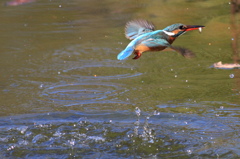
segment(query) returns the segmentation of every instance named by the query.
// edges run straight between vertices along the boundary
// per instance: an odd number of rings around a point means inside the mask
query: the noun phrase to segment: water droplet
[[[137,107],[136,106],[135,111],[136,115],[139,117],[141,113],[141,110]]]
[[[10,146],[7,150],[9,151],[15,148],[14,146]]]
[[[220,106],[220,109],[224,109],[224,106]]]
[[[68,141],[71,146],[74,146],[75,144],[75,139],[72,139]]]
[[[39,88],[42,89],[44,85],[45,84],[40,84]]]
[[[232,42],[234,39],[235,38],[231,38]]]
[[[61,72],[58,72],[58,74],[61,74]]]
[[[192,151],[191,150],[187,150],[188,155],[189,154],[192,154]]]
[[[229,76],[230,78],[234,78],[234,74],[230,74]]]
[[[183,123],[188,124],[188,122],[186,121]]]
[[[156,109],[153,114],[154,115],[160,115],[160,111],[159,113]]]
[[[219,115],[220,114],[216,114],[214,115],[218,117]]]

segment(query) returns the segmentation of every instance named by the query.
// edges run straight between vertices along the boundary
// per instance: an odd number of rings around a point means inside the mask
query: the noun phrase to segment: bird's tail
[[[130,56],[134,51],[134,48],[132,46],[128,46],[127,48],[126,46],[126,49],[119,53],[117,57],[118,60],[123,60]]]

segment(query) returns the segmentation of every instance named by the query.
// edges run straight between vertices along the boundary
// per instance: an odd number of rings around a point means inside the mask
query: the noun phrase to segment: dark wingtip
[[[196,57],[194,53],[190,50],[182,47],[173,47],[171,48],[178,52],[183,56],[186,58],[192,58]]]

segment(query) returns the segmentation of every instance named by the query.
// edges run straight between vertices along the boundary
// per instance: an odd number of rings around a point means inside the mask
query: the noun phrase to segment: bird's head
[[[202,29],[202,28],[206,26],[196,25],[185,25],[180,23],[176,23],[176,24],[171,25],[163,29],[164,32],[168,35],[172,37],[177,37],[181,35],[187,31],[195,30],[199,29],[200,33]]]

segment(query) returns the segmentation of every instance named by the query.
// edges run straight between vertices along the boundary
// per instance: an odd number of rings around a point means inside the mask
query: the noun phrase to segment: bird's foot
[[[132,59],[137,59],[141,57],[142,53],[138,52],[133,53],[135,54],[135,57]]]

